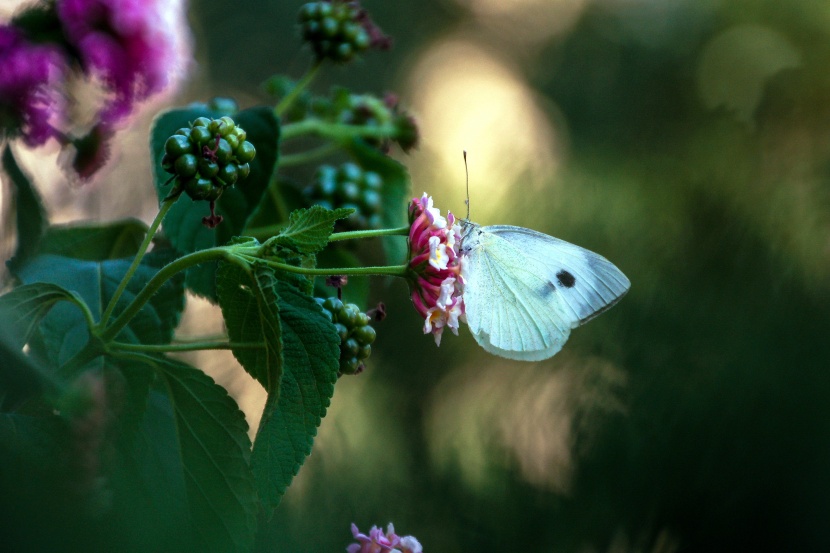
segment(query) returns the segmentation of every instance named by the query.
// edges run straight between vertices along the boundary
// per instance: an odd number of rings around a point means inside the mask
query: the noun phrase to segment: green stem
[[[254,342],[250,343],[244,342],[237,343],[223,342],[206,341],[202,342],[194,342],[183,344],[147,345],[116,342],[111,342],[108,347],[116,350],[130,352],[160,353],[177,352],[183,352],[205,350],[242,349],[261,349],[265,347],[264,342]]]
[[[117,318],[112,324],[100,333],[100,339],[106,343],[112,340],[129,322],[141,309],[144,305],[158,290],[168,280],[177,273],[197,264],[224,259],[228,259],[231,255],[228,247],[216,247],[195,252],[182,257],[166,265],[155,274],[129,305]]]
[[[262,260],[270,267],[284,271],[302,274],[309,276],[328,276],[335,275],[358,276],[392,276],[405,277],[409,270],[409,265],[387,266],[361,267],[335,268],[305,268],[269,260]],[[242,254],[241,257],[250,261],[254,261],[259,258]]]
[[[394,136],[396,129],[392,124],[375,127],[334,123],[329,123],[319,119],[307,119],[299,122],[284,125],[281,130],[281,139],[285,140],[311,134],[336,140],[356,137],[377,138],[382,139]]]
[[[285,154],[280,157],[279,162],[279,166],[283,168],[311,163],[327,157],[335,152],[340,148],[335,144],[325,144],[316,148],[306,151],[293,154]]]
[[[138,267],[143,257],[162,221],[179,196],[165,200],[153,222],[150,226],[142,243],[139,248],[131,265],[125,274],[114,294],[110,300],[101,318],[98,328],[103,329],[107,323],[118,301]]]
[[[397,235],[404,236],[408,236],[410,229],[409,225],[404,227],[386,229],[340,232],[331,234],[329,238],[329,242],[339,241],[353,239],[359,239],[383,236]]]
[[[304,91],[313,80],[317,74],[321,66],[321,62],[315,62],[302,78],[298,81],[293,89],[283,98],[280,101],[274,109],[275,114],[279,117],[292,106],[297,97]]]
[[[217,334],[201,336],[191,337],[174,337],[171,343],[178,344],[190,344],[198,342],[211,341],[219,341],[224,340],[228,337],[223,333],[217,333]]]
[[[90,336],[89,342],[76,354],[60,367],[59,372],[62,376],[66,377],[72,375],[89,362],[102,355],[103,351],[101,344],[94,336]]]

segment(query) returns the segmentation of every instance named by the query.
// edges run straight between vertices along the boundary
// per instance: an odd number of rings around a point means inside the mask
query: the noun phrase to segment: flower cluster
[[[407,536],[401,537],[396,534],[393,524],[389,523],[385,535],[381,528],[373,526],[368,535],[360,533],[357,526],[353,523],[351,526],[352,533],[357,542],[350,545],[345,549],[349,553],[422,553],[423,549],[417,539],[412,536]]]
[[[413,199],[409,207],[410,229],[409,235],[410,251],[409,267],[413,273],[412,300],[416,310],[425,318],[424,333],[433,333],[437,345],[440,345],[443,330],[447,326],[457,336],[459,323],[464,321],[464,305],[462,295],[463,285],[458,249],[460,242],[460,228],[453,214],[449,212],[446,218],[440,215],[440,211],[433,207],[432,198],[425,193],[422,197]]]
[[[30,146],[41,146],[54,137],[63,147],[74,147],[77,157],[71,164],[82,178],[89,177],[102,163],[115,127],[132,113],[136,104],[162,91],[168,84],[172,70],[179,70],[186,60],[182,29],[181,2],[163,2],[159,0],[44,0],[28,6],[8,24],[0,25],[0,135],[19,136]],[[78,78],[95,83],[105,93],[100,105],[95,106],[95,121],[74,121],[66,101],[67,93]],[[72,136],[78,128],[84,128],[85,136]]]

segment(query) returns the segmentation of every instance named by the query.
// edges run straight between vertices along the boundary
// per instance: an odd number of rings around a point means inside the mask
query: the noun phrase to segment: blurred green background
[[[395,91],[420,119],[423,146],[411,156],[398,156],[411,170],[414,194],[428,190],[440,208],[464,212],[462,148],[469,151],[473,220],[531,227],[595,250],[614,261],[630,278],[633,290],[617,307],[574,334],[564,352],[541,364],[510,362],[485,355],[465,331],[434,348],[400,283],[376,283],[374,296],[390,306],[369,371],[357,378],[342,378],[314,452],[258,543],[261,551],[340,551],[348,541],[348,522],[362,527],[394,521],[399,533],[416,535],[428,551],[670,552],[675,551],[830,551],[830,34],[830,3],[818,1],[620,0],[366,0],[365,5],[396,44],[391,53],[367,55],[362,63],[325,71],[314,90],[342,83],[357,92]],[[275,71],[300,76],[309,62],[309,53],[298,49],[294,21],[298,2],[200,1],[191,4],[199,68],[192,95],[228,94],[255,103],[260,83]]]
[[[438,207],[464,214],[463,148],[469,152],[472,219],[483,224],[512,224],[534,228],[599,252],[622,268],[633,284],[622,303],[573,335],[562,353],[541,364],[512,362],[485,355],[465,329],[434,347],[400,282],[373,281],[373,300],[383,300],[390,311],[365,374],[341,379],[313,452],[272,520],[262,523],[258,552],[340,552],[350,541],[349,522],[364,530],[393,521],[399,534],[413,534],[428,552],[549,551],[553,552],[830,551],[830,60],[830,3],[819,0],[365,0],[374,19],[396,42],[392,52],[368,54],[361,63],[325,69],[313,86],[320,93],[339,83],[358,93],[394,91],[419,119],[423,144],[412,155],[394,154],[411,170],[414,194],[432,193]],[[294,22],[300,2],[192,0],[190,7],[197,63],[176,104],[222,95],[236,97],[243,107],[268,101],[260,84],[275,72],[302,76],[312,56],[300,47]],[[258,408],[250,383],[231,381],[242,369],[225,367],[216,374],[254,418]],[[92,215],[117,213],[95,204]]]

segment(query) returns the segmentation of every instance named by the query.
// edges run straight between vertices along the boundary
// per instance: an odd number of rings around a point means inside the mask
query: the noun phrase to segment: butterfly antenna
[[[467,216],[466,218],[468,222],[470,219],[470,207],[469,184],[469,174],[467,162],[467,155],[466,150],[463,150],[463,156],[465,167],[466,189],[466,198],[465,203],[467,207]]]

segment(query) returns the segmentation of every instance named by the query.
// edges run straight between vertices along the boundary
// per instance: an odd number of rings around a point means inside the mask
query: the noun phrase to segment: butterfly
[[[630,289],[630,281],[618,268],[602,256],[570,243],[527,228],[506,225],[482,226],[463,219],[459,251],[464,288],[463,295],[467,323],[476,341],[488,352],[514,360],[537,361],[552,357],[563,347],[572,329],[587,322],[616,304]]]

